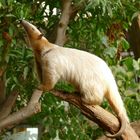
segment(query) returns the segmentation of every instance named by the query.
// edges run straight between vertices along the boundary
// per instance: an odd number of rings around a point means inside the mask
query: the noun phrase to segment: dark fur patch
[[[44,34],[40,34],[38,37],[38,39],[41,39],[43,35]]]
[[[42,54],[42,58],[43,57],[51,51],[53,49],[50,49],[46,51]]]

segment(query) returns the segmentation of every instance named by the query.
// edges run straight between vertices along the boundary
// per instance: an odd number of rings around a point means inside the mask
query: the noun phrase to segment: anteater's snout
[[[17,24],[22,24],[23,20],[24,19],[20,19],[16,20]]]
[[[22,23],[22,19],[19,19],[18,22],[21,23]]]
[[[22,24],[28,23],[27,22],[27,21],[22,19],[19,19],[19,23]]]
[[[21,19],[20,18],[19,22],[25,29],[26,30],[32,29],[30,28],[34,26],[25,20]]]
[[[20,19],[19,21],[21,25],[22,25],[26,28],[34,28],[35,26],[27,21],[23,19]]]
[[[38,38],[38,36],[42,33],[36,28],[37,27],[27,21],[22,19],[20,20],[19,21],[22,26],[23,26],[27,33],[30,37],[35,38],[35,37]]]

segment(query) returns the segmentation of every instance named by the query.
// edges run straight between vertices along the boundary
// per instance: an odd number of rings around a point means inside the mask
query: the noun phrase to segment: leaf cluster
[[[120,55],[120,52],[129,53],[131,49],[127,39],[127,31],[131,23],[131,20],[135,14],[139,12],[139,7],[140,3],[139,0],[110,0],[112,1],[104,0],[98,0],[86,1],[83,9],[77,13],[76,17],[69,23],[67,30],[68,40],[65,46],[84,50],[97,55],[104,59],[109,65],[112,70],[117,82],[120,92],[125,103],[126,108],[130,118],[132,121],[140,119],[140,87],[139,83],[140,71],[140,60],[135,60],[130,54],[124,57]],[[33,0],[29,1],[25,0],[2,0],[0,3],[0,33],[0,70],[4,68],[4,74],[3,78],[5,81],[7,95],[13,90],[18,90],[20,93],[14,111],[18,110],[21,107],[27,105],[29,99],[33,90],[38,84],[36,73],[34,69],[34,57],[31,48],[25,44],[26,37],[23,30],[22,30],[17,21],[24,18],[31,21],[43,30],[46,36],[50,36],[56,24],[59,20],[61,13],[61,3],[56,0]],[[95,138],[100,134],[100,132],[95,125],[85,119],[77,109],[65,102],[57,99],[48,93],[41,98],[42,108],[42,112],[32,117],[28,120],[28,124],[41,126],[42,130],[43,139],[68,139],[83,140]],[[60,83],[55,87],[70,92],[74,89],[69,84]],[[73,4],[77,4],[82,1],[73,0]],[[104,102],[103,106],[108,108],[108,104]]]

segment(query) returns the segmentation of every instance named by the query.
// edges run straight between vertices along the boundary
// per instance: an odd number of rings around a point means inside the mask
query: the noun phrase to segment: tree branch
[[[1,106],[2,105],[4,101],[6,96],[5,93],[5,83],[3,79],[2,80],[2,76],[0,76],[0,108]],[[0,72],[2,71],[1,69]]]
[[[0,74],[0,105],[2,105],[6,97],[5,87],[5,83],[4,76],[7,66],[7,61],[6,61],[9,48],[10,45],[12,41],[12,37],[6,32],[4,32],[3,31],[2,36],[5,41],[3,45],[1,52],[2,51],[1,61],[0,59],[1,63]]]
[[[113,134],[114,133],[118,131],[119,129],[119,122],[117,118],[113,115],[99,106],[98,105],[92,106],[90,106],[82,104],[80,99],[79,96],[72,94],[67,94],[63,92],[56,91],[52,91],[52,94],[61,99],[67,101],[72,104],[74,105],[81,110],[82,114],[84,114],[86,117],[95,122],[101,127],[108,131],[109,132]],[[126,129],[122,136],[121,136],[123,140],[139,140],[139,138],[135,132],[129,124],[127,124]]]
[[[55,23],[54,24],[51,29],[47,31],[48,35],[47,33],[47,39],[51,42],[61,46],[63,46],[67,40],[66,32],[68,25],[72,19],[74,19],[76,15],[79,10],[83,9],[88,1],[89,0],[83,0],[76,4],[74,4],[73,5],[72,0],[61,0],[62,4],[62,11],[61,16],[59,21]]]
[[[83,105],[80,98],[76,93],[70,94],[72,93],[67,93],[60,91],[53,90],[51,91],[53,95],[74,105],[79,109],[81,110],[82,114],[83,114],[91,120],[95,122],[100,126],[106,130],[111,133],[114,133],[118,131],[119,129],[119,122],[117,118],[110,113],[99,106],[97,105],[93,106],[89,106],[84,104]],[[35,90],[30,101],[28,105],[17,112],[14,113],[10,115],[6,118],[0,121],[0,130],[4,129],[2,128],[6,128],[9,126],[15,125],[16,124],[20,122],[30,116],[41,111],[39,101],[40,96],[41,98],[42,92],[43,91]],[[132,128],[129,124],[127,124],[126,129],[121,137],[124,140],[139,140],[138,136],[136,134]]]
[[[0,111],[0,120],[1,120],[8,116],[10,113],[14,105],[18,95],[18,92],[12,92],[4,103],[1,110]]]
[[[33,115],[34,114],[35,114],[41,111],[41,109],[40,105],[39,100],[43,92],[38,90],[35,90],[28,105],[25,107],[19,110],[19,111],[12,114],[8,116],[8,117],[1,120],[0,121],[0,130],[5,129],[3,128],[8,128],[14,126],[14,125],[19,123],[20,122]]]
[[[140,40],[138,36],[140,36],[140,14],[133,19],[132,24],[128,31],[129,39],[128,37],[128,42],[129,42],[134,53],[135,59],[136,59],[140,58]]]
[[[62,12],[58,26],[57,30],[57,34],[55,43],[61,46],[63,46],[66,41],[66,34],[65,36],[66,31],[70,18],[70,14],[72,9],[71,8],[71,2],[73,1],[69,0],[61,0],[62,2]]]

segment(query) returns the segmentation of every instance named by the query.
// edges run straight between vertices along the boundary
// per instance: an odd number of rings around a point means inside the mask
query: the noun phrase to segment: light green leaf
[[[133,66],[135,70],[140,70],[140,66],[138,62],[135,60],[133,60]]]
[[[29,67],[25,67],[23,72],[23,76],[25,80],[26,79],[29,72]]]

